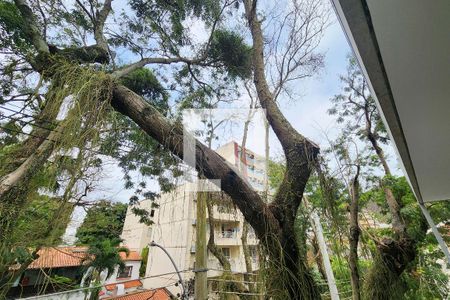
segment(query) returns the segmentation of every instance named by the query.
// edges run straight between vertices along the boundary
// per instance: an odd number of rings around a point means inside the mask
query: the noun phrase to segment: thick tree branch
[[[150,64],[164,64],[181,63],[185,63],[189,65],[197,65],[206,66],[209,64],[204,63],[204,57],[191,59],[182,57],[156,57],[152,58],[144,58],[138,61],[115,71],[111,75],[115,78],[120,78],[140,68]]]
[[[94,36],[98,46],[104,50],[104,51],[108,51],[108,45],[106,40],[104,36],[104,26],[107,18],[110,12],[111,12],[112,6],[111,7],[112,0],[105,0],[104,4],[102,8],[99,12],[97,12],[94,23]]]
[[[26,34],[30,37],[31,42],[38,52],[42,52],[47,53],[49,52],[49,48],[46,42],[42,36],[38,26],[36,20],[35,16],[30,8],[26,2],[26,0],[14,0],[15,4],[19,10],[24,20],[25,30]]]
[[[267,119],[278,138],[283,148],[286,157],[287,165],[287,171],[281,187],[272,204],[275,214],[278,219],[289,216],[291,219],[295,216],[302,197],[303,192],[319,149],[319,147],[300,134],[295,129],[284,116],[277,105],[269,88],[265,75],[264,52],[264,41],[261,27],[261,23],[257,18],[256,11],[253,3],[248,0],[244,0],[246,15],[250,28],[253,40],[253,53],[254,81],[262,108],[266,109],[266,115]],[[290,191],[291,195],[286,195],[284,191]]]
[[[280,228],[278,223],[259,195],[237,173],[225,160],[214,151],[196,140],[195,146],[196,160],[196,169],[202,172],[205,177],[209,179],[221,179],[221,189],[226,192],[241,211],[246,219],[252,226],[261,240],[267,240],[266,233],[271,232],[273,236],[277,236],[280,232]],[[112,106],[119,112],[129,117],[139,125],[148,135],[152,137],[176,155],[181,158],[183,157],[183,130],[179,124],[172,124],[152,106],[141,97],[125,87],[118,85],[113,92]]]

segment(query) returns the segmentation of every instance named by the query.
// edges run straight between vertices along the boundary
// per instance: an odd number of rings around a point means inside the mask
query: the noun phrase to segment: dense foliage
[[[89,208],[86,216],[83,222],[76,232],[77,243],[83,245],[92,245],[104,240],[107,240],[114,245],[118,245],[122,239],[120,238],[127,211],[127,205],[122,203],[112,203],[108,201],[99,201]]]

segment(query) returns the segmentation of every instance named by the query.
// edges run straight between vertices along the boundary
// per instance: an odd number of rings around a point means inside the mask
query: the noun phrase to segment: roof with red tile
[[[112,284],[105,285],[105,288],[109,291],[110,291],[114,290],[117,284],[123,284],[125,289],[141,286],[142,286],[142,282],[141,281],[137,279],[138,280],[125,281],[127,282],[120,283],[120,282]]]
[[[31,263],[28,269],[41,269],[50,268],[73,267],[81,266],[83,264],[83,260],[87,258],[88,252],[88,247],[47,247],[40,249],[37,253],[39,257]],[[138,252],[134,251],[130,251],[128,257],[125,252],[120,252],[120,256],[123,261],[138,261],[142,260]]]
[[[128,255],[128,257],[125,252],[120,252],[120,256],[123,261],[138,261],[143,260],[137,251],[130,251]]]
[[[39,257],[31,263],[27,269],[53,268],[66,267],[74,267],[82,265],[83,261],[87,256],[87,247],[47,247],[39,250],[38,253]]]
[[[125,295],[106,298],[104,299],[113,300],[146,300],[150,299],[155,300],[170,300],[170,295],[166,289],[157,289],[155,290],[149,290],[132,293]]]

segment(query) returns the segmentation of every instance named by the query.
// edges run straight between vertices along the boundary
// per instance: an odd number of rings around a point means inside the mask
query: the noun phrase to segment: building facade
[[[135,215],[132,211],[132,207],[128,206],[127,212],[125,220],[122,231],[121,237],[123,241],[123,245],[125,245],[131,250],[141,253],[143,248],[147,247],[152,240],[152,227],[140,222],[139,221],[140,217]],[[155,211],[152,207],[152,201],[148,199],[141,201],[134,206],[139,208],[150,212],[150,215],[152,218]]]
[[[162,194],[157,201],[159,208],[154,211],[152,229],[143,224],[138,224],[138,219],[130,212],[127,216],[122,237],[126,245],[133,249],[142,248],[152,240],[166,249],[172,257],[182,274],[183,281],[187,282],[194,277],[196,244],[196,209],[197,197],[194,183],[186,183],[179,186],[170,193]],[[208,215],[207,238],[210,230],[214,230],[215,244],[229,260],[232,272],[237,273],[245,273],[246,271],[241,237],[243,229],[244,219],[240,212],[226,195],[220,192],[214,192],[211,196],[215,198],[211,216]],[[242,149],[236,142],[229,142],[216,151],[238,170],[242,170],[240,174],[258,191],[263,192],[266,175],[264,158],[246,149],[242,164],[238,164]],[[145,279],[143,280],[145,288],[158,288],[174,284],[179,280],[170,259],[160,248],[150,246]],[[258,262],[257,249],[258,241],[252,228],[250,227],[247,238],[247,243],[250,248],[253,270],[258,269]],[[208,278],[212,279],[222,274],[222,268],[219,262],[212,254],[208,252]],[[167,288],[174,294],[180,293],[180,287],[172,286]],[[149,206],[151,201],[145,200],[139,204],[143,207]],[[214,228],[209,227],[209,218],[213,218]]]

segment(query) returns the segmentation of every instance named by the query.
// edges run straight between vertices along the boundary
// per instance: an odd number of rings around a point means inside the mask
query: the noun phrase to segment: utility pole
[[[331,300],[339,300],[339,295],[336,284],[329,257],[323,233],[322,225],[321,225],[319,217],[315,211],[312,211],[311,216],[313,228],[316,234],[317,239],[322,257],[325,270],[330,293]]]
[[[196,229],[195,270],[195,300],[208,300],[207,277],[207,260],[206,217],[206,204],[208,193],[204,191],[202,184],[203,180],[199,180],[198,190],[196,195],[197,199],[197,205],[196,210],[197,216]],[[214,230],[214,228],[210,228],[210,230]]]

